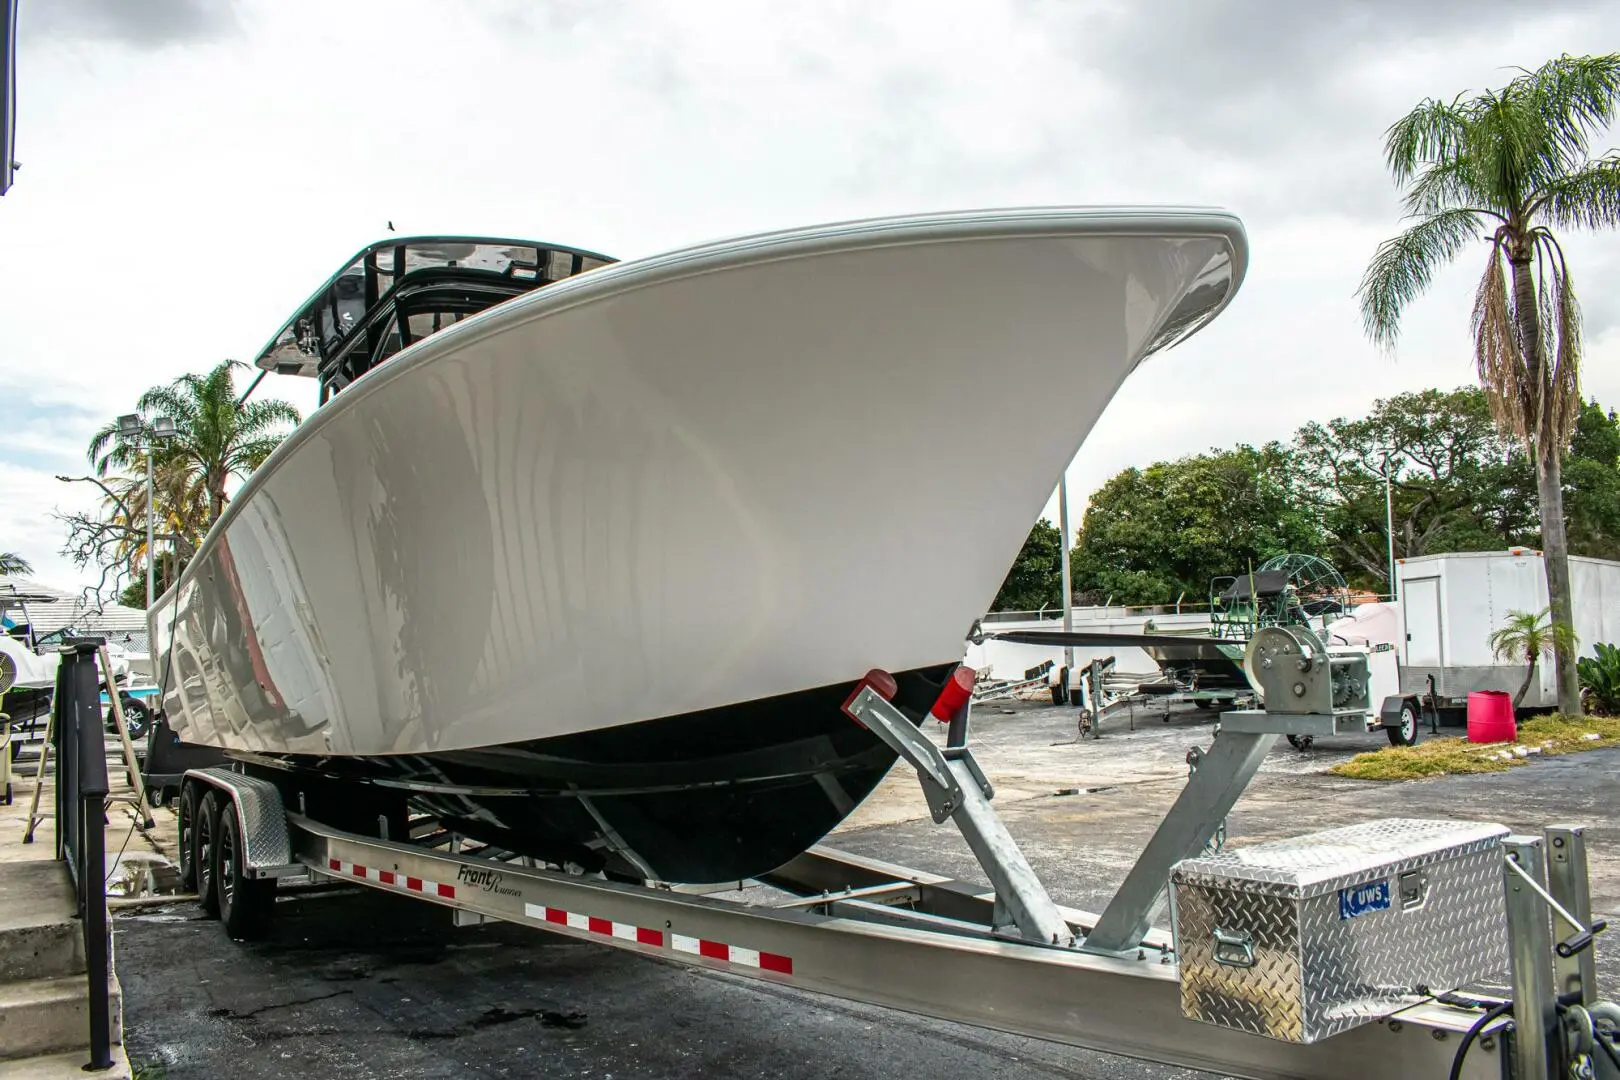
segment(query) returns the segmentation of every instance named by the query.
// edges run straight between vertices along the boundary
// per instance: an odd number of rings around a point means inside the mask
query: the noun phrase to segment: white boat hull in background
[[[241,750],[352,755],[438,752],[544,739],[851,681],[873,666],[900,672],[960,660],[972,621],[987,608],[1057,479],[1122,381],[1176,318],[1191,325],[1222,307],[1241,279],[1247,252],[1238,220],[1219,212],[1047,209],[865,222],[741,240],[608,267],[541,289],[432,336],[366,375],[309,418],[243,488],[174,591],[153,610],[154,655],[171,725],[183,740]]]

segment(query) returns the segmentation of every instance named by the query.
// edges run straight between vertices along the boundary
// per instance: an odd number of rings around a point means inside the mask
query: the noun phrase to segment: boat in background
[[[878,219],[745,237],[624,263],[558,244],[474,238],[393,238],[361,251],[301,307],[258,356],[261,368],[320,379],[322,404],[246,483],[151,617],[153,656],[169,725],[184,742],[219,748],[291,793],[369,789],[375,799],[351,824],[375,834],[377,815],[431,814],[446,830],[516,854],[638,880],[716,882],[762,874],[815,844],[876,787],[896,755],[840,710],[851,688],[872,667],[896,674],[899,706],[920,724],[1062,471],[1124,379],[1142,358],[1196,332],[1228,303],[1245,273],[1246,241],[1238,219],[1220,211],[1057,207]],[[1009,381],[1058,406],[1032,408]]]

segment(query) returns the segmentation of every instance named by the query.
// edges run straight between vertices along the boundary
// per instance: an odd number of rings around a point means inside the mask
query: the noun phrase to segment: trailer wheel
[[[1290,744],[1297,750],[1303,752],[1309,750],[1312,746],[1314,742],[1314,736],[1310,735],[1304,735],[1288,734],[1287,738]]]
[[[197,889],[196,829],[199,813],[197,785],[187,781],[182,787],[178,808],[177,862],[181,889],[190,891]]]
[[[217,790],[209,789],[201,798],[197,813],[193,856],[199,901],[205,913],[210,916],[217,916],[219,912],[215,849],[221,821],[220,805],[224,798]]]
[[[213,875],[220,918],[228,935],[234,939],[247,940],[262,936],[267,928],[274,901],[275,881],[245,877],[242,859],[245,849],[238,817],[229,806],[222,805],[219,816],[217,838],[212,853],[214,861]]]
[[[1419,718],[1416,704],[1409,700],[1402,704],[1399,720],[1397,726],[1386,726],[1384,730],[1392,746],[1411,746],[1417,744],[1419,731]]]

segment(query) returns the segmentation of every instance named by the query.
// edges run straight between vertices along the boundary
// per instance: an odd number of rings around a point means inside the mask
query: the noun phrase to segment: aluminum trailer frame
[[[382,839],[339,829],[283,803],[283,788],[240,763],[185,772],[180,807],[212,806],[211,829],[229,831],[236,899],[269,896],[277,878],[307,876],[366,886],[450,908],[458,925],[501,920],[705,969],[938,1018],[1131,1057],[1263,1080],[1461,1077],[1500,1080],[1512,1057],[1521,1080],[1558,1076],[1574,1054],[1559,1049],[1556,1013],[1596,1003],[1589,906],[1584,839],[1578,827],[1555,826],[1545,833],[1554,866],[1542,859],[1543,837],[1511,837],[1505,844],[1503,880],[1514,984],[1518,1031],[1490,1009],[1507,998],[1446,992],[1320,1042],[1293,1044],[1185,1018],[1174,941],[1150,927],[1176,863],[1201,851],[1280,733],[1334,734],[1367,722],[1366,707],[1318,708],[1331,689],[1326,662],[1302,675],[1278,673],[1311,685],[1295,712],[1234,711],[1115,897],[1101,915],[1057,906],[990,805],[992,790],[966,746],[971,679],[954,678],[932,712],[950,731],[941,749],[888,701],[893,680],[876,671],[859,685],[844,709],[916,768],[935,823],[953,822],[991,880],[988,888],[817,846],[761,878],[757,899],[653,882],[630,883],[533,865],[506,852],[464,852],[461,838],[430,821],[389,840],[386,816],[377,822]],[[1553,954],[1547,911],[1561,904],[1568,916],[1552,920],[1560,932],[1575,931]],[[1554,987],[1571,997],[1568,1004],[1553,1001]],[[215,851],[215,879],[226,873]]]
[[[438,904],[455,912],[456,922],[505,921],[697,967],[952,1021],[1152,1061],[1265,1080],[1309,1078],[1360,1080],[1376,1060],[1380,1077],[1445,1077],[1460,1039],[1480,1013],[1433,1002],[1313,1045],[1288,1044],[1187,1020],[1181,1014],[1178,975],[1166,935],[1150,934],[1138,958],[1117,958],[978,936],[968,919],[988,915],[995,897],[981,887],[816,847],[770,876],[770,885],[805,888],[810,895],[768,906],[519,866],[343,832],[291,812],[284,815],[287,862],[254,866],[254,877],[269,878],[311,874]],[[1499,1080],[1503,1070],[1499,1050],[1475,1047],[1462,1075],[1473,1080]],[[254,778],[210,768],[191,778],[248,795]],[[269,808],[258,794],[233,803],[250,823]],[[1063,911],[1076,930],[1096,925],[1097,916],[1082,911]],[[919,919],[895,904],[914,903]],[[266,857],[277,849],[267,837]]]
[[[355,837],[295,816],[290,819],[298,862],[324,875],[434,902],[465,913],[529,926],[654,957],[928,1016],[1144,1059],[1266,1080],[1305,1077],[1360,1079],[1376,1060],[1380,1077],[1445,1077],[1461,1037],[1480,1014],[1437,1004],[1416,1007],[1316,1045],[1287,1044],[1183,1019],[1176,966],[1162,952],[1125,960],[873,920],[860,910],[861,898],[811,897],[839,914],[820,914],[801,905],[765,907],[659,889],[578,878],[550,871],[492,866],[481,859],[425,852],[406,845]],[[816,849],[807,862],[831,881],[871,879],[872,864],[851,863],[834,851]],[[991,901],[941,880],[912,875],[914,895],[936,890],[970,907]],[[1502,1069],[1496,1052],[1474,1049],[1464,1076],[1496,1080]],[[906,882],[904,877],[865,887],[886,889]],[[1081,925],[1095,918],[1076,911]]]

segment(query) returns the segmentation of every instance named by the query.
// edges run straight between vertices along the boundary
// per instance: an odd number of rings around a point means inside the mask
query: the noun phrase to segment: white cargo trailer
[[[1459,703],[1475,690],[1517,691],[1527,673],[1524,665],[1499,662],[1492,652],[1489,635],[1504,625],[1512,612],[1540,612],[1549,605],[1543,553],[1523,547],[1501,552],[1448,553],[1400,560],[1397,575],[1404,629],[1401,681],[1403,692],[1423,692],[1432,676],[1437,697]],[[1620,642],[1620,562],[1572,556],[1570,561],[1575,629],[1581,655],[1592,655],[1595,642]],[[1557,699],[1553,665],[1543,663],[1522,704],[1525,708],[1553,707]]]

